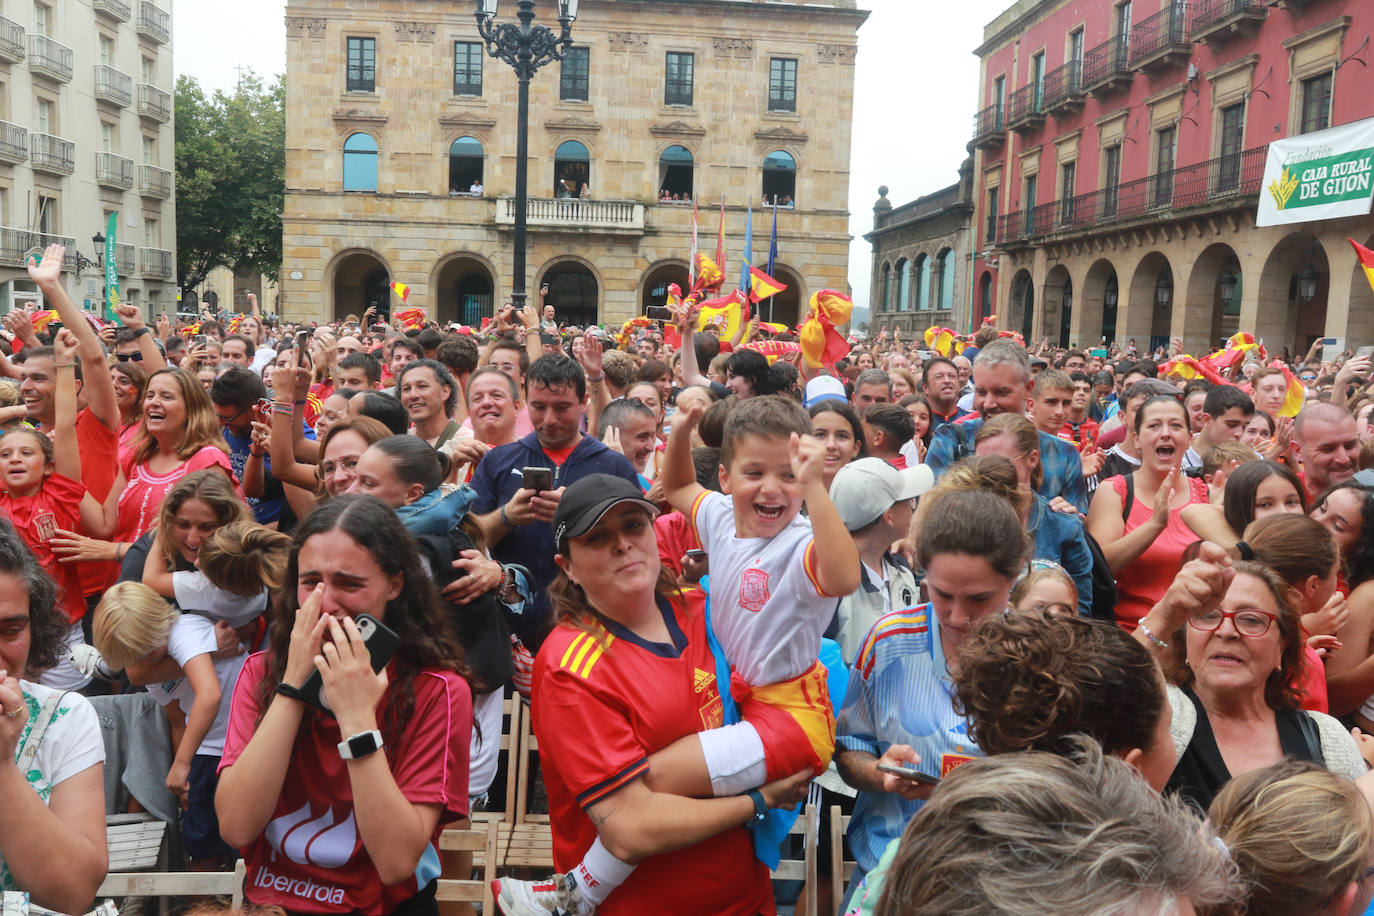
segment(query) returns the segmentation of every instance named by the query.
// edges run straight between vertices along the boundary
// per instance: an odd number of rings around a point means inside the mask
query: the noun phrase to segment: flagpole
[[[778,209],[776,195],[774,201],[774,208],[767,272],[770,277],[775,276],[774,272],[777,258],[777,217]],[[767,298],[768,316],[767,320],[771,322],[773,318],[772,294]]]

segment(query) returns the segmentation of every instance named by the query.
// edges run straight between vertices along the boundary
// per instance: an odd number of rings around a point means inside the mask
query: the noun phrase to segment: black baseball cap
[[[582,536],[592,529],[612,508],[624,502],[635,502],[647,509],[652,517],[659,514],[658,507],[646,498],[638,486],[621,477],[605,474],[593,474],[580,479],[567,487],[555,512],[552,523],[556,549],[561,551],[567,538]]]

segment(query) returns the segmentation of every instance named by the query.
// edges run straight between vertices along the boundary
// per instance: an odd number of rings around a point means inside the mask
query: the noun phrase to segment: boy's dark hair
[[[231,341],[239,341],[243,343],[245,347],[245,354],[250,359],[254,358],[256,350],[255,344],[248,337],[238,334],[232,334],[223,338],[222,345]]]
[[[461,334],[447,336],[436,350],[435,359],[446,366],[457,377],[470,375],[477,367],[480,356],[477,346],[470,336]]]
[[[691,455],[697,482],[702,487],[719,493],[721,486],[719,478],[720,449],[707,446],[703,446],[692,449]]]
[[[671,376],[672,371],[668,364],[660,360],[651,359],[644,362],[639,371],[638,380],[642,382],[653,382],[665,376]]]
[[[790,363],[779,360],[772,365],[772,372],[778,379],[780,386],[779,393],[799,399],[798,385],[800,374],[796,366]]]
[[[613,426],[621,430],[625,423],[632,417],[638,415],[656,422],[656,416],[653,410],[636,398],[619,398],[609,403],[599,416],[595,434],[598,439],[604,440],[607,429]]]
[[[222,337],[223,333],[223,326],[216,320],[211,319],[200,322],[200,333],[209,337],[212,331],[217,331]]]
[[[379,384],[381,377],[381,366],[377,358],[366,352],[349,353],[338,361],[338,369],[350,369],[361,368],[365,371],[368,381],[373,384]]]
[[[244,409],[266,396],[265,384],[259,374],[245,367],[235,364],[215,378],[210,390],[210,399],[215,405]]]
[[[440,332],[433,328],[425,327],[419,334],[416,339],[419,344],[425,349],[426,354],[435,349],[443,342],[443,336]]]
[[[425,355],[424,349],[416,340],[411,337],[405,336],[394,338],[392,345],[393,355],[396,349],[405,349],[412,353],[418,358],[423,358]]]
[[[703,370],[720,354],[720,342],[716,334],[704,333],[696,333],[693,338],[698,367]]]
[[[410,424],[409,415],[396,397],[377,391],[358,392],[364,398],[362,408],[359,412],[364,416],[377,420],[389,429],[393,434],[402,435],[408,432]]]
[[[524,346],[513,338],[502,337],[497,340],[491,351],[492,355],[501,350],[508,350],[516,353],[521,375],[527,375],[530,369],[531,363],[528,352]]]
[[[1239,388],[1231,385],[1218,385],[1212,387],[1207,393],[1204,403],[1204,412],[1215,419],[1220,417],[1232,408],[1240,408],[1247,419],[1253,416],[1255,408],[1252,398]]]
[[[164,347],[166,355],[171,355],[185,348],[186,344],[185,338],[175,334],[168,337],[164,342]]]
[[[882,431],[889,441],[889,445],[894,451],[913,438],[915,430],[914,422],[905,408],[895,404],[874,404],[866,410],[862,418],[865,423]]]
[[[714,401],[705,411],[698,428],[698,433],[705,445],[719,450],[721,448],[726,420],[738,402],[731,398]]]
[[[396,376],[396,392],[399,399],[402,393],[403,380],[408,373],[419,368],[427,368],[431,370],[439,384],[450,388],[450,393],[445,403],[446,415],[452,417],[459,395],[459,386],[447,367],[440,363],[426,358],[414,360],[406,364]]]
[[[1082,382],[1089,384],[1091,386],[1093,383],[1093,379],[1085,371],[1075,371],[1069,374],[1070,380],[1075,383]]]
[[[585,400],[586,395],[586,377],[580,365],[573,358],[560,354],[545,354],[531,364],[526,375],[526,395],[536,386],[548,389],[572,387],[579,401]]]
[[[795,400],[783,396],[769,395],[749,398],[735,405],[726,420],[722,438],[720,462],[728,469],[733,460],[735,451],[747,436],[788,440],[792,433],[811,436],[813,429],[809,415]],[[905,411],[897,407],[905,415]]]

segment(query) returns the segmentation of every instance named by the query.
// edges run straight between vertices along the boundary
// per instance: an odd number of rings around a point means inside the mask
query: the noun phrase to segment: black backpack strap
[[[1133,471],[1124,475],[1126,491],[1123,503],[1122,518],[1123,522],[1127,522],[1135,500]]]

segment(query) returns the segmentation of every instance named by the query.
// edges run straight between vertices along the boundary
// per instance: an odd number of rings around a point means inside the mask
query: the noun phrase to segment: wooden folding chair
[[[843,839],[852,817],[843,814],[839,805],[832,805],[830,812],[831,865],[832,899],[837,905],[844,897],[845,887],[857,868],[855,860],[843,859]]]
[[[509,827],[515,820],[519,765],[521,754],[520,745],[522,733],[522,723],[528,717],[519,695],[505,697],[503,701],[503,729],[498,753],[506,753],[506,769],[504,810],[490,810],[473,813],[470,819],[474,822],[498,821]]]
[[[498,821],[492,820],[483,823],[445,829],[440,835],[439,847],[441,855],[446,852],[471,852],[473,869],[480,874],[478,878],[442,878],[437,882],[436,899],[441,903],[453,902],[481,904],[483,914],[495,914],[495,909],[491,888],[498,857],[497,844],[500,826]]]
[[[806,806],[801,816],[795,820],[789,832],[789,836],[803,836],[803,859],[782,859],[771,874],[773,880],[803,881],[805,912],[811,916],[816,916],[817,904],[817,847],[819,835],[819,809],[815,804]]]
[[[233,872],[129,872],[108,874],[97,891],[97,898],[138,896],[145,897],[175,897],[205,895],[219,895],[230,896],[232,909],[237,912],[242,907],[245,876],[245,862],[239,859]]]
[[[530,712],[526,710],[521,717],[518,747],[518,768],[515,791],[515,815],[503,861],[506,867],[517,868],[553,869],[551,830],[548,813],[529,813],[528,804],[532,781],[531,757],[538,755],[538,741],[532,730]]]

